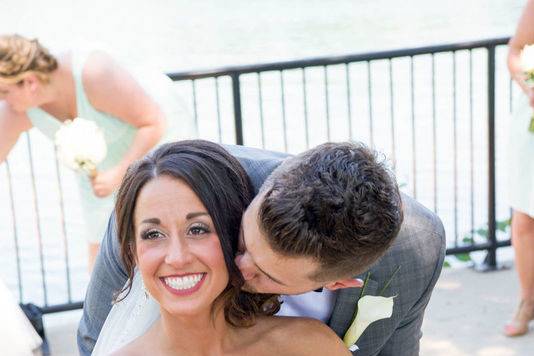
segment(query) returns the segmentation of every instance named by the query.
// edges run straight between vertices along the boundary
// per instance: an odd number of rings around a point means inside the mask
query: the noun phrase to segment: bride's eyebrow
[[[150,219],[146,219],[140,222],[142,223],[146,223],[151,224],[160,225],[161,223],[160,219],[156,218],[148,218]]]
[[[208,216],[210,215],[206,212],[191,212],[186,215],[186,219],[189,220],[195,218],[199,216]]]

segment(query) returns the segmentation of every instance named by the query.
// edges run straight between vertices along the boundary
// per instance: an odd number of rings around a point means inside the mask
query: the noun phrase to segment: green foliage
[[[467,262],[471,261],[471,257],[469,253],[459,253],[461,254],[456,254],[455,256],[458,260],[463,262]]]
[[[484,240],[487,240],[489,235],[489,230],[486,223],[485,226],[475,229],[465,235],[461,241],[465,244],[473,244],[475,241],[475,236]],[[496,231],[505,233],[509,229],[511,222],[511,218],[496,221]],[[462,253],[460,254],[456,254],[455,256],[459,261],[466,262],[473,261],[469,253]],[[447,262],[448,266],[451,265]]]

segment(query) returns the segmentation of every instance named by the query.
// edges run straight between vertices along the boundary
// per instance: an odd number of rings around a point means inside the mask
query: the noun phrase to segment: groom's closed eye
[[[251,257],[248,258],[250,258],[252,263],[255,267],[258,270],[266,277],[270,280],[278,284],[285,286],[287,286],[286,284],[282,282],[278,279],[274,277],[263,269],[257,265]],[[241,247],[243,248],[243,251],[240,251],[241,254],[244,254],[248,252],[247,246],[246,243],[243,232],[242,225],[240,228],[240,239],[239,239]],[[248,255],[250,256],[250,252]]]

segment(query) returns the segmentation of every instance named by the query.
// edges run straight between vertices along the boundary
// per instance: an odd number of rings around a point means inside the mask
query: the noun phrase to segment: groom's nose
[[[256,269],[250,258],[246,252],[245,253],[239,254],[235,257],[235,262],[242,274],[245,281],[246,281],[250,280],[254,278],[256,274]]]

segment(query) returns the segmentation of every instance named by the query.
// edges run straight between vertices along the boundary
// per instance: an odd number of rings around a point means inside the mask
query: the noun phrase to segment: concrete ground
[[[511,339],[501,335],[502,326],[514,312],[518,288],[515,272],[511,269],[487,273],[479,273],[467,268],[443,269],[443,271],[427,310],[423,327],[423,336],[421,344],[421,356],[534,356],[534,321],[532,325],[533,332],[523,337]],[[52,355],[57,356],[77,355],[76,330],[81,311],[74,311],[45,316],[45,326],[50,342]]]
[[[513,269],[482,273],[464,268],[460,269],[444,269],[434,291],[433,296],[428,307],[423,325],[423,336],[421,346],[421,355],[446,356],[534,356],[534,322],[531,323],[531,332],[523,337],[515,338],[509,338],[502,335],[502,328],[505,323],[513,314],[517,305],[518,285],[517,278]]]

